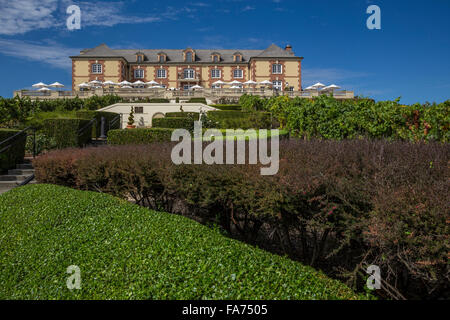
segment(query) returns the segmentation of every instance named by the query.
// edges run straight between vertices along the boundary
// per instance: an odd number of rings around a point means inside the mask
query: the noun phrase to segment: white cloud
[[[23,34],[32,30],[49,28],[58,24],[58,23],[53,14],[57,9],[58,0],[16,0],[12,1],[8,0],[0,0],[0,34],[7,35]]]
[[[0,54],[24,59],[48,64],[53,67],[64,69],[67,71],[71,71],[71,61],[69,56],[79,54],[79,48],[67,48],[51,41],[47,41],[47,44],[8,39],[0,39]]]
[[[125,10],[125,2],[121,1],[92,1],[76,2],[69,0],[0,0],[0,35],[13,35],[24,34],[34,30],[54,28],[64,28],[68,17],[66,11],[67,7],[73,4],[78,5],[81,10],[81,27],[84,28],[90,26],[113,26],[119,24],[131,24],[150,23],[160,21],[162,17],[170,19],[180,11],[169,8],[158,17],[154,15],[140,16],[132,16],[121,13]]]

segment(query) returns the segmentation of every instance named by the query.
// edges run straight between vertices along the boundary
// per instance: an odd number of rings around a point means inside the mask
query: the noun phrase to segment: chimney
[[[287,44],[285,48],[285,51],[292,52],[292,46],[289,44]]]

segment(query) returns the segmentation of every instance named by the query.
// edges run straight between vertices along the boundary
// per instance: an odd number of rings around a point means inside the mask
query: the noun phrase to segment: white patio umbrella
[[[51,84],[50,83],[49,87],[61,88],[65,86],[64,85],[58,82],[55,82]]]
[[[244,81],[244,85],[255,85],[258,83],[252,80],[250,80],[245,82]]]
[[[159,89],[164,88],[162,86],[158,85],[154,86],[148,88],[152,89]]]
[[[150,81],[145,83],[145,84],[150,85],[159,85],[159,83],[153,80]]]
[[[38,91],[44,92],[51,91],[51,89],[46,87],[43,87],[37,90]]]
[[[263,80],[265,81],[262,81],[258,84],[265,85],[272,85],[272,82],[267,80]]]
[[[116,83],[112,81],[108,80],[109,81],[105,81],[103,84],[103,85],[112,86],[116,85]]]
[[[82,88],[86,88],[91,86],[87,83],[84,82],[80,84],[79,83],[78,87]]]
[[[136,81],[132,84],[135,85],[145,85],[146,83],[140,80]]]
[[[203,87],[198,85],[195,85],[190,88],[192,89],[203,89]]]
[[[132,89],[132,87],[127,85],[123,86],[122,85],[122,89]]]
[[[102,82],[98,80],[93,80],[88,83],[95,86],[102,85]]]
[[[131,85],[131,83],[125,80],[121,82],[118,84],[121,86],[127,86]]]
[[[327,86],[322,89],[323,90],[329,90],[333,91],[337,89],[341,89],[341,87],[334,84]]]
[[[40,83],[33,84],[32,87],[39,88],[47,87],[49,85],[44,84],[46,83],[38,82]]]
[[[232,86],[231,89],[241,89],[241,87],[239,86]]]
[[[232,85],[242,85],[242,83],[236,80],[233,81],[227,84]]]
[[[320,90],[320,89],[325,87],[325,85],[319,82],[311,86],[315,89]]]
[[[312,86],[310,86],[304,89],[305,90],[315,90],[317,89]]]

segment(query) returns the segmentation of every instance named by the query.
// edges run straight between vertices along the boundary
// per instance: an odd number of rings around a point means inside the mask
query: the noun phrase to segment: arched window
[[[186,52],[185,57],[185,61],[188,62],[193,62],[193,56],[192,52],[188,51],[190,52]]]

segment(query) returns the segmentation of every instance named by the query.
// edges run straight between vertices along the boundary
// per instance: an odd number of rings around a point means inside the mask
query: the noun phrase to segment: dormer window
[[[158,54],[158,62],[161,63],[165,63],[167,61],[167,57],[165,53],[162,52]]]
[[[219,63],[221,59],[221,57],[219,53],[215,52],[213,54],[212,52],[211,58],[212,62],[217,63]]]
[[[241,62],[243,61],[243,57],[241,53],[240,52],[236,52],[235,54],[234,52],[234,62]]]
[[[193,57],[192,52],[186,52],[185,61],[187,62],[191,62],[193,61]]]
[[[144,54],[140,52],[136,53],[136,62],[138,63],[142,63],[144,60]]]
[[[184,61],[187,62],[195,62],[195,51],[190,48],[187,48],[184,52]]]

